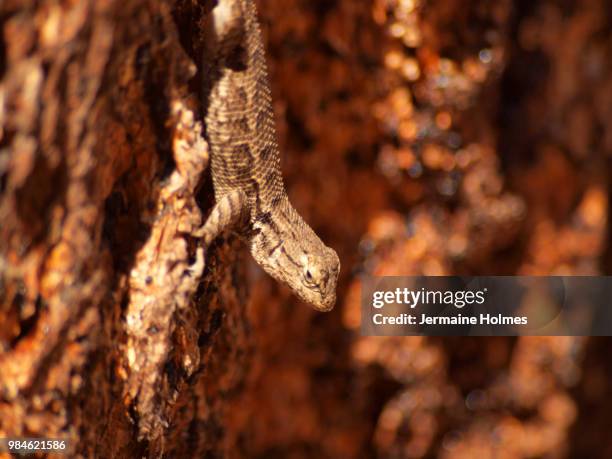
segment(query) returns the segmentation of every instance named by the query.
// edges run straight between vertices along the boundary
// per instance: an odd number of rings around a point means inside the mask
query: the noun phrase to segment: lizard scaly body
[[[212,174],[216,203],[209,217],[197,235],[203,237],[206,247],[224,230],[233,229],[245,239],[256,262],[275,279],[288,285],[296,295],[319,311],[327,311],[333,308],[336,298],[336,287],[340,266],[339,259],[335,251],[324,244],[289,202],[283,183],[264,50],[254,0],[220,0],[211,13],[206,48],[205,119],[207,139],[211,148]]]

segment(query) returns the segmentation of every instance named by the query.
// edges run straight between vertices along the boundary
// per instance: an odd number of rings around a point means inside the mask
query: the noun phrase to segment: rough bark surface
[[[231,244],[225,245],[209,258],[206,282],[198,289],[204,265],[203,250],[187,235],[203,218],[194,200],[208,161],[196,91],[188,86],[196,81],[196,67],[181,45],[172,9],[182,5],[169,3],[97,1],[68,3],[48,2],[3,2],[0,13],[3,34],[0,70],[2,81],[0,96],[2,200],[0,204],[1,273],[0,356],[0,436],[58,436],[73,440],[74,453],[88,457],[124,457],[165,454],[180,456],[224,451],[225,401],[244,378],[249,338],[244,310],[245,298],[244,275]],[[193,11],[193,38],[199,40],[198,18],[204,6]]]
[[[375,338],[359,336],[359,274],[598,274],[612,271],[609,217],[612,89],[611,9],[606,0],[571,1],[397,0],[262,0],[258,2],[266,39],[285,178],[291,200],[317,232],[339,252],[343,268],[336,309],[330,315],[313,312],[255,268],[243,246],[231,235],[215,242],[208,254],[189,235],[213,204],[201,113],[203,19],[214,2],[137,0],[29,1],[3,0],[0,13],[0,436],[41,436],[72,439],[74,457],[289,457],[293,458],[546,457],[609,457],[610,365],[608,340],[568,338],[473,339]]]

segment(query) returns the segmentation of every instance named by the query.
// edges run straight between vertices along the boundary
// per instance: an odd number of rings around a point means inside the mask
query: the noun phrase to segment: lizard
[[[206,70],[204,89],[205,134],[211,151],[211,169],[215,200],[215,204],[204,225],[196,230],[196,236],[202,238],[206,248],[224,230],[232,230],[245,240],[255,261],[273,278],[286,285],[301,299],[319,311],[330,311],[335,303],[340,261],[336,252],[324,244],[289,201],[283,182],[265,54],[256,7],[253,0],[218,0],[207,20],[206,27],[207,39],[204,48],[204,66]]]

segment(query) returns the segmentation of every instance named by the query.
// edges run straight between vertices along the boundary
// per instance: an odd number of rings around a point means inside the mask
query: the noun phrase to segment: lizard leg
[[[240,190],[234,190],[220,198],[220,199],[215,205],[204,225],[196,230],[194,236],[203,238],[207,247],[219,234],[227,229],[238,227],[248,216],[247,207],[247,201],[245,193]]]

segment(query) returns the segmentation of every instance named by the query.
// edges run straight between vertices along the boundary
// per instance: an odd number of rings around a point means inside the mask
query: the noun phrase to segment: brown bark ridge
[[[223,393],[229,393],[243,378],[237,362],[247,353],[248,334],[245,327],[243,274],[239,266],[232,273],[222,268],[236,263],[233,249],[220,247],[202,288],[197,289],[204,267],[204,250],[187,235],[203,219],[194,197],[209,159],[202,133],[200,108],[189,85],[201,78],[181,44],[170,8],[182,6],[149,1],[90,1],[74,2],[2,2],[0,18],[3,33],[0,57],[0,309],[0,437],[45,437],[70,439],[74,457],[114,457],[159,456],[173,450],[176,457],[221,450],[219,429],[223,415]],[[193,7],[193,36],[198,37],[197,18],[204,10]],[[215,353],[224,357],[213,362]]]

